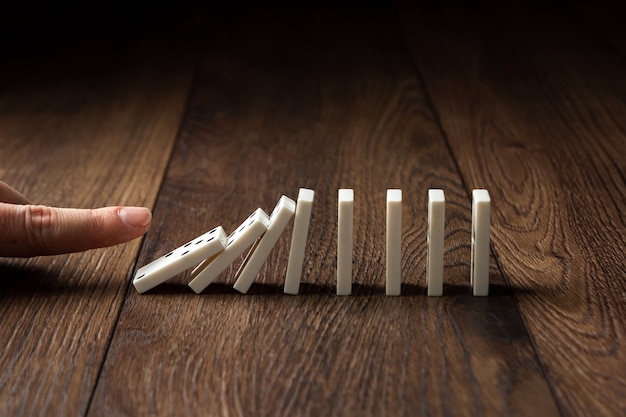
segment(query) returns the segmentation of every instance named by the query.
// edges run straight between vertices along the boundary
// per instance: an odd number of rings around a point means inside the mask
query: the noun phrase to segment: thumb
[[[145,207],[108,207],[96,209],[81,209],[57,208],[35,205],[21,205],[0,203],[0,230],[4,231],[0,243],[0,256],[11,256],[22,257],[57,254],[75,252],[118,244],[137,238],[146,232],[151,222],[151,212]]]
[[[0,202],[10,203],[17,204],[29,204],[28,200],[19,192],[11,187],[7,184],[0,180]]]

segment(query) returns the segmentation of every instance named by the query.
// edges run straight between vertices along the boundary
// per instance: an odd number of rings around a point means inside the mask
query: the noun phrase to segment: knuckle
[[[88,214],[89,212],[89,216],[90,222],[89,227],[91,232],[97,235],[101,234],[106,231],[106,221],[97,211],[93,209],[89,209]]]
[[[47,253],[50,251],[49,242],[50,237],[53,235],[55,220],[55,216],[54,212],[50,207],[35,205],[25,206],[24,215],[25,235],[30,246],[43,253]]]

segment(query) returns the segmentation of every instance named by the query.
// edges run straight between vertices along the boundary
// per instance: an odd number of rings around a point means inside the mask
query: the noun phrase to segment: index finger
[[[9,256],[24,257],[42,255],[50,255],[74,252],[114,245],[137,238],[146,232],[151,222],[151,212],[145,207],[108,207],[96,209],[76,209],[29,205],[20,205],[0,203],[0,228],[4,235],[0,242],[0,256]]]

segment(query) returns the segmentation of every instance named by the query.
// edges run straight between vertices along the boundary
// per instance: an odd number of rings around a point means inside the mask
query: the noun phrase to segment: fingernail
[[[152,216],[150,210],[144,207],[125,207],[118,211],[119,217],[124,223],[133,227],[144,227],[150,224]]]

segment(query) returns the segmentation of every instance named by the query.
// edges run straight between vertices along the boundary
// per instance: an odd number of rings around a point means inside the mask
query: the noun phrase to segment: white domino
[[[445,210],[445,198],[444,191],[440,189],[430,189],[428,192],[428,223],[427,242],[428,248],[426,274],[427,276],[427,292],[428,296],[441,296],[443,293],[443,266],[444,244]]]
[[[315,194],[313,190],[301,188],[299,192],[296,206],[295,217],[286,276],[284,288],[284,293],[295,295],[299,293],[299,288],[301,279],[304,257],[305,247],[307,239],[313,202]]]
[[[401,263],[402,205],[402,191],[398,189],[389,189],[387,192],[387,198],[386,207],[387,211],[386,224],[386,296],[399,296],[401,292]]]
[[[222,227],[219,226],[148,264],[144,266],[137,271],[133,280],[133,285],[139,293],[143,293],[157,286],[183,271],[192,267],[205,259],[213,257],[223,251],[227,240],[227,236]]]
[[[296,203],[291,199],[283,195],[279,200],[269,218],[269,224],[267,230],[261,239],[256,248],[248,260],[242,266],[237,275],[238,277],[233,287],[238,291],[245,294],[249,289],[254,279],[258,274],[273,248],[289,222],[293,216],[296,208]]]
[[[192,280],[189,284],[193,291],[199,294],[222,272],[256,240],[266,232],[269,220],[268,216],[263,210],[259,208],[251,215],[232,233],[228,237],[225,249],[218,256],[213,259],[208,259],[199,264],[191,273]]]
[[[352,189],[339,189],[338,198],[338,236],[337,259],[337,295],[350,295],[352,290],[352,263],[353,241],[353,221],[354,199],[354,193]]]
[[[489,291],[489,246],[490,224],[490,197],[487,190],[478,189],[473,191],[472,200],[472,225],[471,248],[471,274],[470,279],[474,296],[487,296]]]

